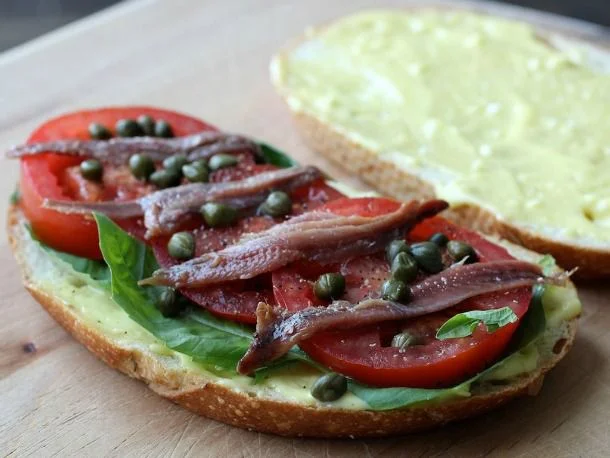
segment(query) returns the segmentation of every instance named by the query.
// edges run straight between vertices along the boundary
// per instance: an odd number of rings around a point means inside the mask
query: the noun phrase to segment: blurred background
[[[119,0],[0,0],[0,51],[3,51],[77,19],[119,2]],[[610,0],[508,0],[504,2],[516,4],[583,19],[610,27]]]

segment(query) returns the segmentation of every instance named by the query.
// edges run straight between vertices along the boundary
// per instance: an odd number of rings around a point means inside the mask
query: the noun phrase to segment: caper
[[[101,179],[103,172],[103,167],[100,161],[96,159],[89,159],[80,163],[80,172],[83,177],[88,180],[93,181],[98,181]]]
[[[154,162],[148,155],[144,154],[133,154],[129,159],[129,166],[132,174],[137,178],[142,180],[146,180],[155,170]]]
[[[395,257],[391,264],[391,270],[392,276],[396,279],[406,283],[413,281],[417,277],[418,271],[417,263],[412,256],[405,252],[400,252]]]
[[[410,300],[411,296],[411,292],[407,285],[403,282],[394,278],[390,278],[390,279],[384,282],[382,286],[381,294],[383,299],[392,301],[397,302],[406,303]]]
[[[190,182],[207,182],[209,177],[209,173],[206,165],[204,161],[195,161],[194,163],[188,164],[183,165],[181,170],[184,177]]]
[[[154,136],[155,132],[155,122],[153,118],[149,115],[143,115],[138,116],[137,121],[143,133],[147,136]]]
[[[170,125],[167,121],[163,120],[157,120],[154,126],[154,133],[155,137],[170,138],[174,136],[173,131]]]
[[[116,124],[115,129],[117,133],[120,137],[132,137],[141,136],[143,133],[142,129],[138,123],[134,120],[130,119],[120,119]]]
[[[171,169],[163,169],[156,171],[149,176],[149,181],[156,185],[158,187],[162,189],[175,186],[180,183],[180,176],[175,170]]]
[[[394,240],[387,245],[386,250],[386,257],[389,263],[391,264],[393,260],[397,255],[398,253],[403,252],[408,252],[409,248],[408,244],[403,240]]]
[[[105,126],[99,123],[93,123],[89,124],[88,130],[91,138],[99,140],[105,140],[111,138],[112,134],[110,130]]]
[[[176,259],[189,259],[193,257],[195,250],[195,243],[192,233],[184,231],[186,232],[178,232],[173,234],[170,239],[167,246],[168,252],[170,256]]]
[[[213,171],[223,168],[234,166],[238,163],[238,159],[234,156],[229,154],[216,154],[209,159],[208,165],[209,169]]]
[[[201,212],[207,225],[211,227],[219,227],[231,225],[238,217],[238,213],[236,209],[228,205],[222,204],[220,203],[208,202],[201,207]]]
[[[282,191],[275,191],[270,193],[264,203],[260,207],[259,211],[263,214],[274,217],[280,217],[289,214],[292,210],[292,202],[290,196],[286,193]]]
[[[174,289],[172,288],[164,288],[161,292],[157,297],[156,302],[157,307],[164,317],[175,317],[179,315],[182,310],[182,306],[180,302]]]
[[[453,240],[447,243],[447,251],[454,260],[459,262],[466,258],[465,263],[471,263],[476,262],[478,258],[476,253],[474,249],[469,244],[459,241],[453,241]]]
[[[316,380],[311,389],[312,396],[322,402],[331,402],[339,399],[347,392],[347,378],[337,373],[327,373]]]
[[[171,156],[164,159],[162,163],[165,169],[172,170],[176,173],[181,174],[181,168],[188,163],[187,157],[182,154],[177,154]]]
[[[403,332],[395,335],[392,339],[391,346],[403,350],[413,345],[416,345],[418,340],[415,336],[407,332]]]
[[[443,270],[444,266],[443,265],[441,253],[438,246],[434,243],[430,242],[422,242],[411,245],[410,249],[410,253],[416,261],[420,268],[429,273],[437,273]]]
[[[314,284],[314,294],[320,299],[324,300],[335,299],[341,296],[345,290],[345,278],[339,273],[327,273],[320,276]]]
[[[445,246],[448,242],[448,237],[444,234],[440,232],[433,234],[429,239],[430,242],[435,243],[437,246],[441,247]]]

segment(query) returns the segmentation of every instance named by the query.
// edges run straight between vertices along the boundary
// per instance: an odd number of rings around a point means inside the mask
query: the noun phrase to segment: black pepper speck
[[[28,342],[24,344],[23,343],[22,349],[24,353],[34,353],[38,350],[33,342]]]

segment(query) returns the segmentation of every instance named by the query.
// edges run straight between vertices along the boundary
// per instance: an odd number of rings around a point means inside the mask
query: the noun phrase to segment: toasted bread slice
[[[553,332],[541,338],[538,362],[536,370],[516,376],[501,384],[489,382],[472,387],[472,396],[419,406],[387,411],[369,411],[362,408],[338,408],[315,401],[303,403],[279,390],[266,389],[256,384],[232,384],[230,380],[185,363],[168,349],[161,352],[150,342],[156,340],[138,327],[134,333],[118,333],[103,326],[101,320],[93,319],[85,313],[83,304],[76,303],[76,296],[66,295],[54,286],[66,280],[72,292],[84,288],[86,297],[101,297],[108,293],[100,287],[88,284],[88,276],[65,273],[55,279],[49,267],[52,256],[32,240],[26,228],[26,221],[17,207],[10,209],[8,231],[11,245],[22,272],[25,287],[56,321],[100,359],[110,366],[146,383],[156,393],[198,414],[242,428],[288,436],[329,437],[375,437],[406,433],[426,429],[479,414],[497,407],[517,397],[536,394],[540,390],[545,374],[563,358],[573,343],[577,326],[576,318],[561,322]],[[513,245],[511,251],[519,258],[536,261],[539,255]],[[108,309],[116,319],[129,319],[119,306],[105,299],[112,309]]]
[[[313,113],[304,108],[299,99],[284,82],[285,76],[279,76],[278,63],[315,39],[318,33],[324,33],[325,26],[293,41],[276,55],[272,63],[272,78],[276,88],[291,110],[296,126],[304,141],[311,149],[323,155],[383,193],[400,199],[423,198],[435,198],[434,184],[426,177],[442,175],[440,167],[437,171],[426,170],[427,176],[415,170],[407,170],[388,157],[375,152],[346,134],[344,128],[323,121]],[[562,233],[562,227],[545,227],[541,231],[522,223],[503,218],[489,209],[472,203],[448,199],[452,205],[448,217],[463,226],[489,234],[493,234],[541,253],[550,253],[556,258],[559,264],[567,268],[578,268],[576,277],[592,279],[610,276],[610,244],[579,236],[571,237]],[[585,43],[582,38],[572,38],[553,30],[536,28],[540,41],[560,49],[582,49],[588,60],[583,58],[583,65],[588,65],[607,72],[610,67],[610,48],[604,48],[595,43]],[[544,202],[545,205],[561,205],[561,202]],[[542,166],[553,167],[549,164]]]

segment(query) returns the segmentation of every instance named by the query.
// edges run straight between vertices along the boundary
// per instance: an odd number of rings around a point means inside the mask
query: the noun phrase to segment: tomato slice
[[[490,334],[482,327],[477,328],[471,337],[438,341],[435,337],[437,329],[454,314],[469,310],[484,310],[510,306],[520,319],[527,310],[532,295],[528,287],[514,290],[476,297],[445,311],[406,321],[382,323],[376,326],[319,334],[299,345],[314,359],[332,369],[365,383],[376,386],[403,386],[427,388],[449,386],[479,372],[501,355],[519,323],[506,326]],[[346,277],[346,292],[342,298],[354,302],[370,297],[379,297],[380,285],[390,276],[388,262],[381,254],[353,259],[343,263],[324,267],[308,264],[295,264],[273,273],[273,287],[278,304],[294,311],[313,305],[322,305],[313,293],[312,287],[316,278],[323,272],[339,271]],[[425,240],[437,232],[443,232],[451,239],[465,241],[475,248],[481,262],[513,258],[505,249],[486,240],[476,233],[457,226],[440,217],[435,217],[421,223],[410,232],[408,239],[413,242]],[[380,215],[396,209],[400,203],[389,199],[362,198],[358,199],[337,199],[324,207],[343,214]],[[408,332],[418,337],[418,344],[402,351],[390,345],[393,336],[400,332]]]
[[[232,320],[252,324],[256,324],[256,309],[259,302],[275,303],[271,282],[271,274],[259,276],[250,280],[232,282],[212,287],[200,288],[184,288],[179,290],[183,295],[216,315]],[[196,229],[192,228],[196,243],[196,256],[219,250],[237,242],[244,233],[255,233],[267,229],[280,221],[268,217],[252,216],[240,220],[236,225],[225,228],[205,228],[200,218],[195,224]],[[297,214],[342,196],[343,195],[326,184],[322,179],[309,185],[303,186],[293,191],[291,195],[293,202],[293,214]],[[210,178],[212,182],[222,182],[240,180],[258,174],[278,168],[269,164],[255,164],[253,160],[245,158],[234,167],[219,170],[213,173]],[[179,264],[167,252],[168,237],[158,237],[151,241],[152,248],[159,263],[164,267]]]
[[[43,199],[79,200],[86,198],[93,200],[104,200],[118,198],[127,199],[149,191],[137,188],[144,185],[135,182],[127,186],[124,179],[115,176],[112,180],[116,183],[122,182],[123,186],[115,186],[113,192],[92,195],[99,190],[81,189],[83,185],[74,174],[70,174],[70,170],[84,159],[51,153],[21,159],[20,186],[21,195],[20,204],[35,233],[42,241],[56,249],[92,259],[101,259],[96,225],[91,218],[78,215],[68,215],[41,207]],[[169,122],[177,136],[186,135],[205,130],[214,130],[213,127],[195,118],[171,111],[142,106],[107,108],[70,113],[48,121],[35,130],[28,139],[29,143],[63,139],[89,139],[88,127],[91,122],[99,122],[112,128],[118,120],[124,118],[135,118],[142,114],[148,114],[157,119],[163,119]]]

